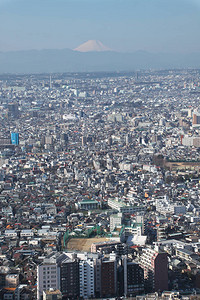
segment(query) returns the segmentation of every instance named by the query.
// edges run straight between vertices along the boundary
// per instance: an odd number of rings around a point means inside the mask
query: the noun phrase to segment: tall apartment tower
[[[124,256],[121,261],[121,265],[118,270],[118,283],[119,281],[118,291],[120,296],[126,296],[130,297],[142,294],[144,293],[144,272],[143,270],[138,263],[127,258],[127,256]]]
[[[60,278],[61,282],[60,285],[60,289],[62,293],[63,297],[63,299],[78,299],[79,297],[79,259],[75,258],[69,259],[71,258],[67,258],[63,261],[62,262],[60,268]]]
[[[111,253],[109,259],[102,260],[101,265],[101,286],[100,293],[101,297],[115,297],[117,292],[117,265],[116,254]]]
[[[127,267],[124,267],[124,284],[125,292],[124,294],[128,296],[135,296],[143,293],[144,291],[144,274],[143,270],[139,265],[138,263],[131,261],[126,261],[123,265]]]
[[[37,300],[39,300],[42,298],[43,292],[52,289],[60,289],[60,265],[62,261],[66,258],[65,254],[56,253],[52,253],[44,259],[42,263],[37,267]]]
[[[163,252],[161,252],[157,247],[157,250],[155,246],[155,249],[149,248],[144,249],[142,255],[140,259],[140,265],[144,270],[144,274],[145,286],[146,292],[159,291],[169,290],[168,289],[168,264],[167,253]]]
[[[80,297],[84,298],[85,299],[89,298],[94,297],[95,291],[95,287],[94,268],[94,262],[93,258],[89,258],[86,254],[85,257],[85,258],[80,260],[79,265],[79,274],[80,292]]]

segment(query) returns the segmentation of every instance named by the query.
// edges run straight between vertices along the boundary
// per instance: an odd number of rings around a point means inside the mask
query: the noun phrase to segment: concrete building
[[[37,300],[40,300],[42,296],[44,291],[51,289],[59,289],[60,291],[60,265],[62,261],[66,258],[66,255],[59,253],[53,254],[55,253],[51,254],[45,258],[44,257],[43,263],[38,266],[37,269]]]
[[[143,250],[143,253],[140,259],[140,266],[144,269],[145,288],[147,292],[156,291],[163,291],[168,289],[168,266],[167,253],[163,252],[160,252],[159,249],[157,249],[147,248]]]
[[[122,264],[123,266],[123,294],[126,296],[135,296],[144,293],[144,273],[143,269],[139,266],[139,264],[133,261],[128,260],[126,256],[123,260]]]
[[[43,300],[61,300],[62,298],[62,293],[58,290],[51,289],[47,291],[43,291]]]
[[[12,145],[19,145],[19,133],[13,132],[11,134],[11,141]]]
[[[91,252],[94,253],[100,252],[103,251],[108,251],[108,249],[112,250],[114,248],[118,245],[121,245],[121,242],[119,241],[103,241],[105,242],[101,242],[93,243],[91,246]]]
[[[144,293],[144,272],[143,270],[138,263],[127,258],[127,256],[122,256],[121,259],[121,263],[118,268],[118,295],[121,296],[130,297],[142,294]]]
[[[119,214],[114,214],[110,216],[110,231],[113,231],[117,226],[121,226],[122,222],[122,213],[117,213]]]
[[[5,286],[9,288],[16,288],[19,284],[19,274],[8,274],[7,276],[6,274],[5,281]]]
[[[134,213],[143,211],[146,209],[142,206],[131,206],[127,205],[123,202],[121,201],[117,201],[112,199],[108,199],[108,206],[112,208],[113,209],[115,209],[122,213]]]
[[[79,265],[79,273],[80,291],[80,297],[82,297],[85,299],[92,297],[94,297],[95,291],[95,287],[94,268],[94,260],[86,255],[85,254],[85,258],[80,260]]]
[[[116,295],[117,287],[117,263],[115,255],[114,256],[112,260],[112,253],[109,260],[102,260],[101,267],[101,291],[100,293],[101,297],[113,297]]]
[[[8,230],[5,230],[5,237],[10,238],[14,238],[15,237],[16,239],[17,235],[17,232],[14,230],[10,230],[12,229]]]
[[[83,201],[79,201],[77,205],[76,203],[76,207],[78,210],[78,208],[82,210],[87,210],[96,209],[100,206],[99,205],[98,201],[94,200],[81,200]]]
[[[196,112],[194,112],[193,115],[193,120],[192,124],[195,125],[200,125],[200,114]]]
[[[23,229],[25,230],[21,230],[20,235],[20,237],[33,237],[34,235],[34,234],[33,230],[29,229]]]
[[[67,258],[61,263],[60,272],[60,280],[61,278],[60,288],[64,299],[77,299],[79,296],[79,260],[76,258],[71,259]]]
[[[159,241],[166,240],[166,236],[167,238],[166,233],[166,226],[162,225],[160,226],[158,226],[157,231],[157,241]]]

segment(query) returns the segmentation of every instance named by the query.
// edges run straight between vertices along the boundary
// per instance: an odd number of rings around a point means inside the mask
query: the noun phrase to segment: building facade
[[[147,248],[143,250],[143,253],[140,259],[140,266],[143,268],[144,272],[145,288],[147,292],[156,291],[163,291],[168,289],[168,263],[167,254],[166,252],[162,252],[158,249]]]
[[[77,299],[79,296],[79,261],[77,258],[73,259],[66,258],[61,264],[60,271],[60,281],[61,279],[60,287],[63,297],[63,299]]]
[[[86,255],[85,259],[80,260],[79,265],[79,273],[80,291],[80,297],[84,298],[85,299],[92,297],[94,297],[95,291],[95,287],[94,268],[94,260]]]

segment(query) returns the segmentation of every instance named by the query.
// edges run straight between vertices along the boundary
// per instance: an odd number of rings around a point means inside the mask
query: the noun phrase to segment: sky
[[[200,0],[0,0],[0,51],[9,51],[35,49],[52,49],[75,48],[84,42],[91,39],[99,40],[104,44],[115,51],[126,52],[132,52],[140,50],[152,52],[165,52],[185,53],[200,52]]]

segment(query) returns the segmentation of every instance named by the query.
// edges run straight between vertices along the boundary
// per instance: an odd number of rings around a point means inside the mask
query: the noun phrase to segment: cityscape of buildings
[[[128,73],[78,73],[23,75],[0,75],[0,299],[7,300],[106,299],[200,299],[200,97],[200,70],[184,70],[142,71]]]

